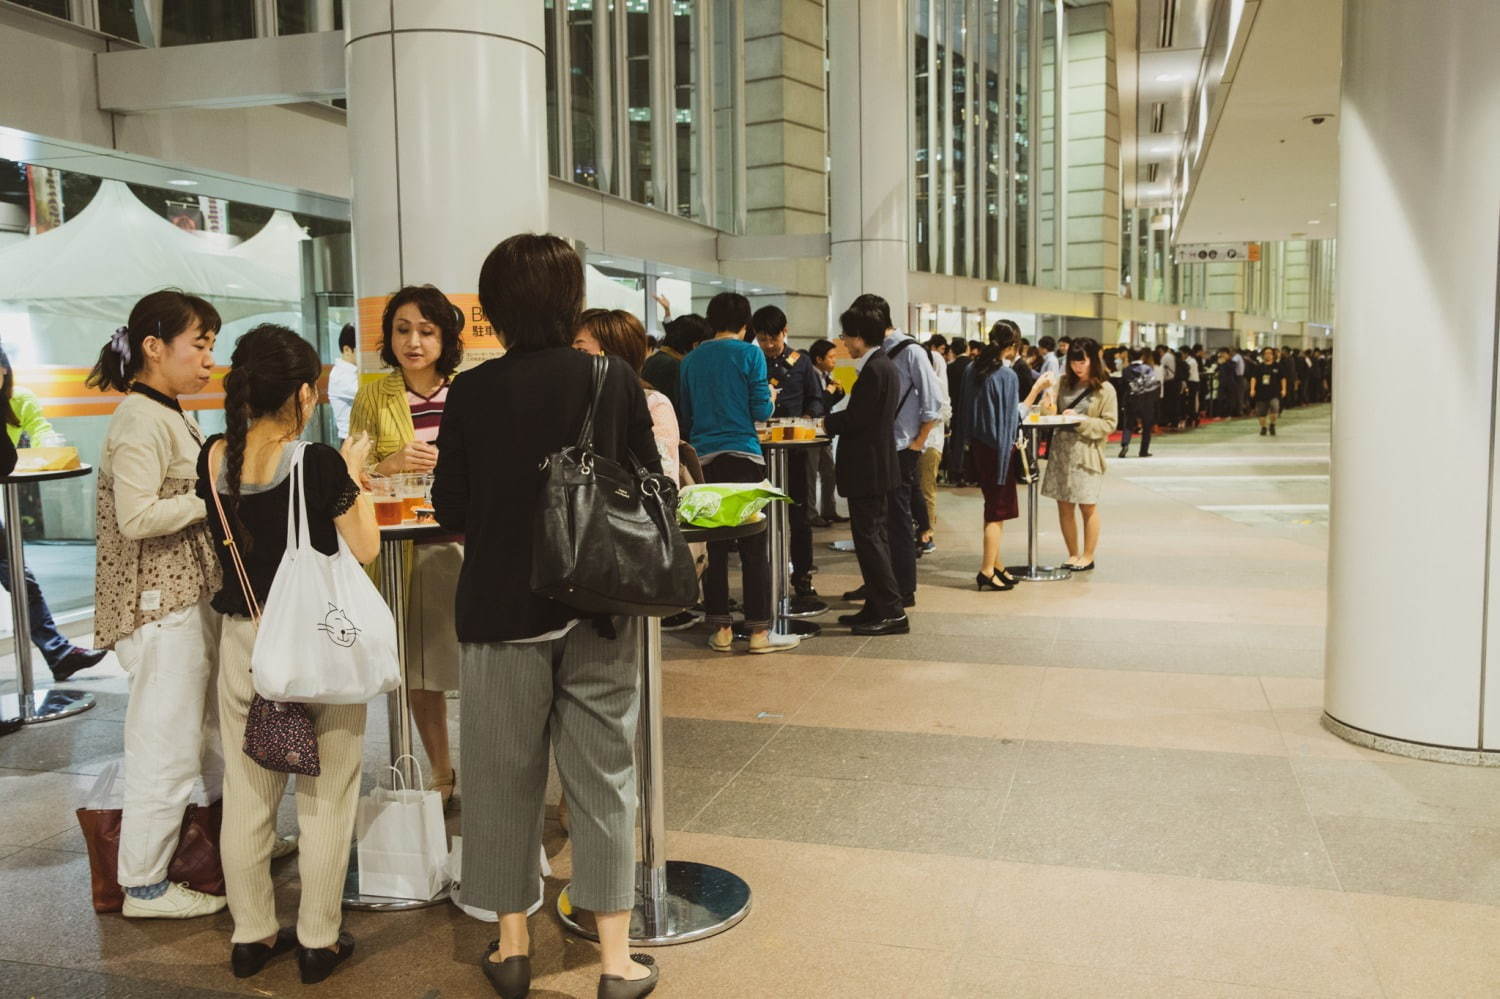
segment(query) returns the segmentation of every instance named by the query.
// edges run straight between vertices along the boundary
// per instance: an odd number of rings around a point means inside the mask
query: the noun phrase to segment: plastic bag
[[[730,527],[742,525],[755,519],[769,502],[791,502],[791,497],[766,480],[756,484],[736,483],[712,483],[689,485],[680,491],[678,503],[678,518],[686,523],[702,527]]]

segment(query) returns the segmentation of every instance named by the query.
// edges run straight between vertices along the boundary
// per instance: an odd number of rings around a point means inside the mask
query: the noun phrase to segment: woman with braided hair
[[[125,893],[125,917],[187,918],[221,911],[226,900],[169,882],[167,875],[188,800],[200,776],[210,801],[218,798],[223,772],[213,685],[216,670],[219,618],[208,602],[221,580],[205,521],[206,503],[192,492],[203,436],[194,417],[182,410],[178,397],[202,392],[213,371],[213,345],[221,324],[217,311],[204,299],[170,290],[147,295],[134,306],[129,321],[104,346],[86,384],[93,388],[126,393],[111,419],[102,450],[96,499],[95,637],[99,648],[113,648],[129,677],[130,691],[124,730],[124,794],[117,877]]]
[[[360,782],[366,705],[306,704],[318,742],[320,775],[296,777],[301,889],[297,927],[278,928],[271,870],[277,812],[288,774],[264,769],[241,751],[254,688],[249,667],[257,627],[227,546],[215,543],[223,579],[212,606],[223,615],[219,654],[218,707],[226,752],[223,820],[220,844],[228,901],[234,924],[231,965],[236,977],[252,977],[272,958],[298,947],[302,983],[320,982],[354,951],[354,939],[341,931],[341,907]],[[226,434],[210,438],[198,460],[197,495],[212,506],[216,489],[256,603],[264,605],[286,548],[288,507],[293,500],[288,477],[304,430],[316,407],[321,364],[313,347],[289,328],[267,324],[253,329],[237,340],[225,386]],[[312,547],[326,555],[337,554],[340,537],[364,565],[374,560],[380,547],[372,502],[359,484],[370,445],[366,434],[353,434],[339,451],[318,443],[307,445],[300,460],[307,535]],[[224,524],[215,512],[207,518],[215,542],[226,541]]]

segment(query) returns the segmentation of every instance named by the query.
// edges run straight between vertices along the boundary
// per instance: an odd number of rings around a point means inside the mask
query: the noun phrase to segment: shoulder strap
[[[580,450],[587,451],[592,449],[595,416],[602,394],[608,363],[607,358],[602,354],[593,356],[592,365],[590,399],[581,431],[576,445]]]
[[[893,359],[898,356],[908,348],[916,344],[917,341],[913,338],[909,338],[896,345],[886,352],[887,356]]]
[[[215,459],[220,445],[225,443],[221,440],[214,444],[209,453],[208,466],[210,491],[217,511],[224,534],[223,544],[229,548],[233,565],[252,620],[258,623],[260,618],[260,608],[257,601],[240,553],[234,538],[217,489],[218,475],[215,466]]]

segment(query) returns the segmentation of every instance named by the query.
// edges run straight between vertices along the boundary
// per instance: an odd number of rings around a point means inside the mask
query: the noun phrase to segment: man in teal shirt
[[[754,423],[770,419],[774,407],[763,351],[742,338],[752,314],[746,297],[727,291],[710,300],[706,318],[715,335],[684,357],[679,370],[679,422],[681,431],[699,455],[707,481],[757,483],[766,478],[765,462]],[[708,645],[716,651],[731,652],[733,647],[732,617],[729,612],[728,558],[731,547],[738,547],[741,562],[745,624],[752,653],[773,653],[796,647],[798,638],[771,634],[770,565],[765,532],[738,541],[710,543],[703,581],[704,603],[712,633]]]

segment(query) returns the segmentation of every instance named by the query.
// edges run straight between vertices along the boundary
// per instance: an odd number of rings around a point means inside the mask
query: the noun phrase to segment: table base
[[[1069,579],[1072,574],[1072,570],[1066,567],[1034,566],[1006,566],[1006,572],[1021,581],[1036,582],[1059,581]]]
[[[790,619],[784,619],[775,626],[776,633],[784,635],[794,635],[804,638],[818,637],[821,633],[821,625],[816,622]],[[742,620],[736,622],[733,628],[735,638],[743,640],[749,638],[749,633]]]
[[[793,596],[787,600],[784,617],[799,618],[814,617],[828,612],[830,606],[821,599],[812,597]]]
[[[92,693],[74,689],[44,688],[30,691],[29,697],[31,709],[29,715],[22,718],[20,694],[7,694],[0,698],[0,719],[9,720],[19,718],[27,725],[56,720],[84,712],[95,706],[95,699]]]
[[[359,890],[359,876],[357,851],[351,851],[342,904],[344,909],[356,911],[389,912],[405,911],[435,906],[447,902],[451,893],[451,886],[444,886],[436,896],[427,900],[404,899],[362,894]]]
[[[668,861],[666,865],[666,892],[652,904],[638,892],[630,923],[629,941],[632,946],[665,946],[691,942],[713,936],[735,926],[749,913],[752,893],[744,880],[723,869],[695,862]],[[560,895],[557,905],[560,918],[571,931],[590,940],[598,940],[592,912],[571,908],[570,885]]]

